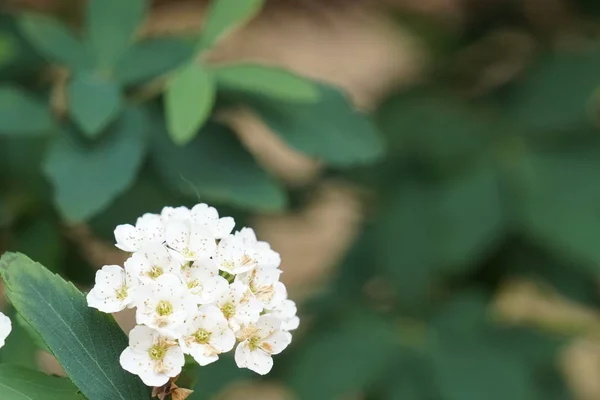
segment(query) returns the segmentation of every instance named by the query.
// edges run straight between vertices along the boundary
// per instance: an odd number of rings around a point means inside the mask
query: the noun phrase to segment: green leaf
[[[77,393],[77,389],[69,379],[50,376],[38,371],[31,370],[26,368],[9,365],[0,365],[0,398],[8,400],[83,400],[83,397]]]
[[[218,83],[230,88],[235,89],[258,93],[268,97],[295,102],[308,102],[310,103],[318,101],[320,97],[320,93],[318,85],[308,79],[277,67],[249,64],[236,64],[238,65],[224,66],[215,69],[215,75]]]
[[[571,151],[555,152],[540,152],[528,154],[521,167],[521,215],[525,233],[537,239],[545,248],[559,253],[564,257],[582,263],[592,271],[597,270],[597,266],[600,261],[600,249],[596,239],[600,234],[600,187],[598,183],[600,179],[600,151],[597,146],[575,152]]]
[[[96,59],[96,65],[101,69],[112,69],[133,43],[135,33],[145,16],[148,4],[148,0],[90,0],[87,9],[87,40]]]
[[[176,72],[169,83],[165,97],[167,128],[174,142],[179,145],[187,144],[193,139],[210,115],[215,99],[215,86],[212,76],[202,66],[192,63]]]
[[[194,393],[186,400],[209,400],[213,399],[224,389],[240,381],[246,381],[255,377],[252,372],[246,369],[242,369],[238,368],[231,356],[223,356],[219,361],[198,369],[197,380],[194,386]]]
[[[120,353],[128,346],[128,339],[111,316],[88,307],[85,296],[72,285],[22,254],[14,253],[5,253],[0,260],[0,274],[4,281],[8,298],[19,313],[43,338],[64,369],[67,374],[85,396],[90,399],[149,399],[148,388],[135,376],[124,371],[119,364]]]
[[[254,96],[244,97],[248,105],[258,113],[269,127],[291,146],[308,155],[321,159],[334,166],[343,167],[354,164],[371,162],[382,156],[384,148],[381,138],[371,122],[365,115],[355,110],[345,97],[337,90],[326,87],[321,87],[321,100],[314,104],[303,104],[287,103]]]
[[[220,201],[241,207],[265,211],[279,210],[285,206],[286,200],[283,190],[256,162],[227,127],[209,121],[203,128],[199,135],[184,148],[172,143],[164,131],[157,130],[153,140],[152,153],[154,162],[166,185],[197,200],[199,195],[213,201]]]
[[[414,305],[427,298],[431,286],[439,276],[448,273],[464,273],[477,266],[479,261],[500,243],[504,236],[505,223],[499,183],[493,170],[481,165],[472,172],[438,184],[416,181],[406,177],[402,186],[392,193],[383,208],[376,229],[377,236],[376,263],[393,281],[401,301],[409,305]]]
[[[69,32],[69,30],[57,21],[51,18],[39,15],[24,15],[19,20],[21,29],[25,36],[42,55],[52,60],[65,65],[77,71],[89,69],[93,67],[93,59],[83,44]]]
[[[70,113],[74,120],[86,135],[90,137],[98,136],[118,115],[121,111],[124,105],[120,89],[115,83],[104,80],[95,75],[88,73],[81,73],[74,76],[70,81],[68,85],[68,100]]]
[[[65,130],[53,143],[44,164],[44,172],[53,183],[55,190],[55,201],[63,216],[72,221],[80,221],[88,219],[106,207],[132,184],[143,161],[146,150],[146,132],[151,129],[146,113],[139,109],[129,109],[121,117],[101,138],[89,143],[76,136],[71,130]]]
[[[48,106],[40,100],[18,88],[13,86],[2,86],[0,89],[0,136],[5,135],[26,136],[46,134],[55,128],[53,119]]]
[[[394,336],[391,327],[384,321],[372,315],[357,313],[338,326],[328,330],[322,330],[316,333],[306,342],[298,346],[302,346],[289,361],[291,368],[285,380],[301,399],[322,400],[337,399],[364,389],[379,378],[394,355],[390,350],[394,342]]]
[[[212,0],[202,34],[201,42],[204,49],[214,46],[217,41],[226,34],[253,17],[261,10],[265,0]]]
[[[597,72],[600,68],[600,54],[597,50],[576,54],[567,54],[549,55],[542,58],[537,62],[523,81],[516,85],[506,98],[506,114],[518,128],[527,133],[537,133],[546,134],[553,131],[563,131],[568,135],[570,130],[590,127],[598,115],[592,112],[600,99],[592,97],[600,85],[600,77]]]
[[[177,67],[191,58],[193,54],[193,47],[188,43],[182,40],[173,38],[157,38],[147,40],[136,44],[128,51],[117,65],[114,72],[115,80],[124,85],[132,85],[142,83],[162,75]]]
[[[3,310],[12,322],[12,330],[6,340],[6,344],[0,350],[0,365],[5,364],[15,365],[27,368],[37,368],[36,361],[36,355],[38,348],[32,337],[24,327],[17,313],[13,310],[9,313]],[[3,392],[0,389],[0,394]]]
[[[0,69],[4,66],[9,64],[15,57],[16,53],[16,48],[17,44],[11,35],[0,33]]]

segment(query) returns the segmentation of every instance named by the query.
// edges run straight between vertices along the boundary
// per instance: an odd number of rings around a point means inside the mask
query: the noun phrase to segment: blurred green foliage
[[[402,14],[398,23],[413,29],[434,52],[435,67],[425,83],[396,92],[369,114],[356,111],[341,90],[271,67],[248,64],[217,66],[204,64],[196,57],[214,46],[227,32],[259,12],[263,1],[218,0],[211,8],[205,30],[197,37],[135,39],[135,32],[148,9],[145,0],[90,0],[77,30],[55,16],[11,13],[0,16],[0,250],[18,250],[77,283],[89,285],[91,269],[61,232],[64,224],[87,222],[96,234],[110,241],[113,227],[165,206],[207,201],[239,218],[301,205],[312,187],[292,191],[260,166],[231,129],[214,117],[221,111],[239,105],[251,108],[287,145],[326,164],[325,176],[361,184],[371,195],[369,218],[331,283],[299,306],[303,323],[290,350],[276,358],[276,368],[268,378],[286,383],[301,399],[328,400],[362,392],[367,400],[565,400],[573,398],[557,368],[557,355],[570,338],[559,332],[507,327],[490,318],[489,309],[502,283],[511,276],[533,277],[553,286],[560,294],[591,308],[599,304],[595,281],[600,263],[600,96],[599,6],[593,1],[572,1],[572,25],[540,31],[519,5],[489,6],[467,22],[461,35],[425,18]],[[536,43],[530,53],[518,61],[522,67],[505,79],[478,90],[488,66],[485,62],[456,70],[465,54],[477,45],[484,61],[496,49],[479,46],[500,29],[512,29]],[[260,379],[225,360],[198,370],[193,400],[208,399],[235,380]],[[0,362],[32,368],[34,339],[17,323],[16,330],[0,353]],[[51,107],[54,87],[39,76],[53,64],[68,70],[66,115]],[[557,37],[566,32],[582,40],[571,46],[556,46]],[[18,373],[1,365],[0,383]],[[377,296],[365,288],[377,283]]]

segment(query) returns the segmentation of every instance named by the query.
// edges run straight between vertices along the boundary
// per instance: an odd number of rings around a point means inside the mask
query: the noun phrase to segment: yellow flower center
[[[200,281],[198,280],[191,280],[193,281],[189,281],[187,285],[189,290],[197,287],[200,286]]]
[[[149,270],[147,274],[150,278],[155,279],[162,275],[163,275],[163,270],[161,267],[157,266],[152,266],[150,270]]]
[[[232,318],[235,314],[236,309],[234,304],[230,303],[226,303],[221,309],[221,312],[222,310],[224,316],[228,319]]]
[[[156,309],[157,314],[164,317],[165,316],[171,315],[173,312],[173,306],[170,302],[163,300],[162,300],[158,302]]]
[[[122,286],[118,289],[116,291],[116,295],[117,299],[122,301],[125,300],[128,294],[128,291],[126,285]]]
[[[150,359],[154,361],[158,361],[163,360],[169,347],[167,343],[163,341],[159,341],[159,342],[153,345],[149,350],[149,355]]]
[[[203,329],[200,329],[194,333],[193,336],[196,342],[200,344],[207,344],[209,341],[212,333],[207,331]]]
[[[248,345],[251,351],[254,351],[260,348],[260,337],[256,336],[254,336],[249,339],[249,343]]]

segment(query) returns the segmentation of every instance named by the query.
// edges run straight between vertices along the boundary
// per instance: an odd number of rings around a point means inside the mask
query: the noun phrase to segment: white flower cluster
[[[129,333],[129,346],[121,353],[120,361],[123,369],[140,376],[147,386],[161,386],[180,373],[185,362],[184,355],[189,353],[199,365],[204,366],[218,360],[220,354],[231,351],[238,342],[234,357],[238,367],[250,369],[260,374],[267,374],[273,366],[272,356],[284,350],[292,340],[290,332],[299,326],[295,303],[287,298],[286,288],[280,281],[280,257],[266,242],[258,241],[252,229],[248,228],[232,233],[235,223],[232,217],[220,217],[216,209],[205,204],[199,204],[190,209],[183,207],[165,207],[160,214],[145,214],[137,220],[136,225],[119,225],[115,230],[116,247],[132,253],[123,266],[107,265],[97,272],[94,286],[87,296],[88,305],[106,313],[118,312],[126,308],[136,308],[137,326]]]

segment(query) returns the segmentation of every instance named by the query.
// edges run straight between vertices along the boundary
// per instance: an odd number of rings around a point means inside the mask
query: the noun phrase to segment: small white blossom
[[[12,324],[10,318],[4,314],[0,312],[0,348],[3,347],[8,336],[12,330]]]
[[[270,309],[274,307],[287,298],[287,292],[284,284],[279,281],[281,270],[275,268],[265,267],[257,267],[250,271],[236,276],[236,281],[239,281],[247,285],[257,300],[261,302],[265,308]]]
[[[238,235],[231,235],[222,239],[218,244],[214,258],[220,269],[230,274],[240,274],[251,270],[256,266],[255,253],[253,248],[246,245]]]
[[[229,287],[227,291],[220,296],[216,303],[219,308],[225,317],[229,322],[230,326],[234,331],[238,330],[241,325],[253,323],[257,321],[263,309],[262,304],[254,298],[247,285],[240,282],[234,282]]]
[[[188,289],[191,298],[198,304],[207,304],[215,302],[218,298],[228,290],[229,282],[224,278],[219,275],[219,269],[212,259],[205,258],[194,262],[191,266],[184,266],[181,271],[183,279]]]
[[[235,225],[234,219],[230,217],[219,217],[218,211],[214,208],[207,205],[207,204],[202,203],[196,205],[191,209],[190,216],[192,223],[198,224],[204,227],[217,239],[222,239],[231,233]]]
[[[145,326],[139,325],[132,329],[129,335],[129,346],[122,353],[120,357],[121,366],[128,372],[138,375],[147,386],[161,386],[167,383],[171,377],[175,377],[180,374],[185,361],[184,354],[182,350],[175,341],[163,336],[158,332]]]
[[[281,330],[281,322],[278,318],[268,315],[262,315],[256,324],[245,326],[238,332],[238,338],[240,342],[235,351],[235,360],[238,367],[243,368],[247,368],[261,375],[265,375],[272,369],[273,363],[272,355],[280,354],[290,343],[289,335]]]
[[[87,305],[106,313],[112,313],[120,311],[128,307],[132,306],[135,299],[136,287],[136,283],[128,273],[124,269],[117,265],[108,265],[97,271],[95,278],[95,285],[87,296]]]
[[[136,318],[137,324],[143,324],[158,331],[163,335],[174,337],[178,336],[178,331],[181,327],[188,316],[192,315],[196,312],[197,308],[195,304],[190,298],[186,287],[177,276],[165,274],[150,282],[144,282],[140,285],[137,302]]]
[[[234,333],[229,327],[228,322],[225,318],[220,310],[214,305],[204,305],[199,308],[198,313],[194,318],[187,321],[183,329],[183,334],[179,341],[184,352],[191,355],[199,365],[204,366],[209,364],[218,360],[218,355],[225,352],[232,350],[235,344],[236,340]]]
[[[268,314],[276,317],[282,321],[281,329],[284,331],[291,331],[297,329],[299,326],[299,319],[297,315],[297,307],[294,301],[286,299],[281,302],[270,312]]]
[[[159,215],[148,213],[137,219],[135,226],[127,224],[117,226],[114,232],[117,247],[127,252],[134,252],[153,244],[162,243],[164,240],[164,228],[162,220]]]
[[[281,258],[279,254],[273,250],[267,242],[262,241],[258,241],[254,230],[246,227],[241,229],[241,230],[235,234],[241,238],[245,245],[253,249],[254,253],[254,258],[258,265],[264,267],[277,268],[281,263]]]
[[[175,251],[178,256],[184,260],[188,261],[192,261],[213,256],[217,246],[214,236],[204,226],[185,220],[174,219],[167,223],[165,229],[165,236],[168,247]]]
[[[147,247],[133,254],[125,263],[125,268],[140,279],[141,282],[154,280],[165,274],[179,275],[181,272],[181,261],[175,259],[167,249],[161,245],[154,245],[156,246]]]

